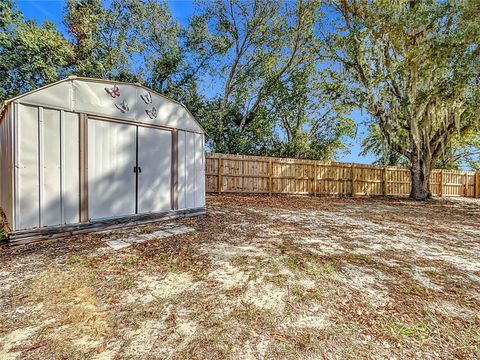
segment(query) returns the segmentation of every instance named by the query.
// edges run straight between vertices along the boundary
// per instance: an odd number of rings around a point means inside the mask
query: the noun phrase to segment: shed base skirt
[[[10,246],[25,244],[53,239],[57,239],[99,231],[103,231],[136,226],[141,224],[163,220],[167,220],[190,216],[194,216],[201,215],[206,213],[206,207],[181,210],[174,210],[163,212],[133,215],[108,219],[68,225],[46,227],[15,231],[9,234],[8,243]]]

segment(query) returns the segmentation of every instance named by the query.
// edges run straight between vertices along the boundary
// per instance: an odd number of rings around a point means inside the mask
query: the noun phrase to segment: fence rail
[[[336,195],[385,195],[404,196],[409,195],[411,187],[411,178],[410,171],[405,168],[346,163],[329,162],[295,159],[220,154],[211,153],[206,155],[206,191],[220,193],[250,193],[281,194]],[[480,197],[480,173],[455,171],[451,170],[432,170],[430,182],[430,190],[434,196],[453,196]]]

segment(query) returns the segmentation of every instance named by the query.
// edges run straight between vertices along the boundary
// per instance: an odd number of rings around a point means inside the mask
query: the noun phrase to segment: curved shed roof
[[[65,110],[80,113],[84,113],[94,116],[106,117],[158,125],[200,133],[204,133],[203,128],[184,105],[174,100],[145,87],[138,83],[129,83],[72,76],[67,78],[5,101],[4,107],[10,103],[17,102],[25,104]]]

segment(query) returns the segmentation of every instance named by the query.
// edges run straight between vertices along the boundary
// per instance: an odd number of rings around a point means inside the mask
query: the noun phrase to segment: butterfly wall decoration
[[[140,95],[141,99],[146,103],[144,104],[148,104],[152,103],[152,97],[150,92],[148,92],[145,94]]]
[[[111,88],[104,88],[107,93],[113,98],[119,97],[120,95],[120,90],[118,86],[116,85],[115,85]]]
[[[115,104],[116,108],[120,110],[123,113],[125,113],[129,111],[130,110],[128,105],[124,99],[123,102],[120,104]]]
[[[145,110],[150,119],[153,119],[157,117],[157,109],[154,107],[150,110],[147,109]]]

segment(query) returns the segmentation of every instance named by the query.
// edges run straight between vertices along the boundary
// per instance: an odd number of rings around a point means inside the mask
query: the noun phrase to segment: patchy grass
[[[2,208],[0,208],[0,243],[4,242],[7,238],[7,235],[10,229],[7,221],[6,216]]]
[[[196,230],[190,233],[138,244],[116,252],[106,247],[101,239],[109,234],[83,236],[72,239],[15,248],[0,248],[0,358],[53,358],[141,359],[150,358],[194,359],[281,358],[289,359],[322,358],[450,358],[468,359],[480,357],[480,205],[478,201],[440,200],[419,203],[404,199],[210,196],[208,200],[208,216],[177,221]],[[158,223],[122,231],[147,234],[162,227]]]
[[[129,255],[126,260],[125,263],[127,266],[135,266],[139,261],[140,257],[137,255]]]
[[[153,225],[143,225],[138,227],[138,232],[141,234],[149,234],[155,232],[157,229],[157,227]]]

